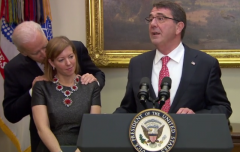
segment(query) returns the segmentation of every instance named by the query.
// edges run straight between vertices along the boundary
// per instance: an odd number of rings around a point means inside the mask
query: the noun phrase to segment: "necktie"
[[[162,80],[164,77],[169,77],[169,71],[167,65],[167,64],[170,59],[170,57],[166,56],[161,58],[162,62],[162,68],[159,74],[159,81],[158,88],[159,92],[161,90],[161,86]],[[170,97],[165,103],[161,109],[161,110],[167,112],[167,114],[170,108]]]

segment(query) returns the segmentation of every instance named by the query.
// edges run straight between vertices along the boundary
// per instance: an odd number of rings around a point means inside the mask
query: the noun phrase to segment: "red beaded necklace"
[[[70,87],[71,89],[72,90],[67,90],[63,91],[63,87],[64,89],[63,84],[62,86],[59,82],[59,79],[55,76],[53,79],[53,83],[57,84],[56,85],[56,90],[62,92],[65,97],[63,100],[63,104],[68,107],[70,107],[72,105],[73,101],[70,97],[73,92],[78,90],[77,84],[79,83],[79,76],[76,76],[74,80],[74,85]]]

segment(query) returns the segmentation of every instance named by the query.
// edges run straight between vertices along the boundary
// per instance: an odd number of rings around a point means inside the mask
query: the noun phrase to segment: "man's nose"
[[[152,27],[157,26],[157,22],[156,18],[152,18],[154,19],[149,23],[151,27],[152,26],[154,26]]]
[[[46,49],[44,48],[43,50],[42,48],[40,52],[43,57],[46,57]]]

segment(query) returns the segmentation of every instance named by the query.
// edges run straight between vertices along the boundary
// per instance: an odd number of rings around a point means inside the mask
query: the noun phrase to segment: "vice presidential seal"
[[[132,144],[135,149],[139,152],[150,152],[154,151],[167,152],[171,150],[175,143],[176,142],[177,132],[175,124],[172,118],[166,113],[160,110],[156,109],[147,109],[137,114],[132,121],[130,125],[129,132],[129,137]]]

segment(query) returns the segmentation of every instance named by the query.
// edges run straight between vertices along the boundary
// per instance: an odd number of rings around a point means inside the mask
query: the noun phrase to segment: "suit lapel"
[[[195,72],[197,64],[197,55],[192,52],[191,49],[184,45],[185,49],[184,59],[183,63],[182,74],[179,86],[178,88],[174,99],[169,112],[175,111],[174,110],[180,102],[180,100],[182,96],[185,92],[186,88],[190,85],[189,84],[194,72]]]
[[[153,50],[147,53],[146,54],[144,61],[146,62],[142,63],[142,69],[143,69],[142,73],[142,77],[148,77],[150,80],[151,82],[151,78],[152,72],[153,62],[156,52],[156,50]],[[149,87],[149,91],[150,97],[152,97],[154,100],[156,97],[156,96],[153,88],[151,84]],[[147,106],[152,108],[153,105],[151,104],[153,103],[147,102]]]
[[[34,75],[34,77],[43,75],[43,72],[37,64],[37,63],[28,57],[25,57],[25,61],[24,66],[28,67],[28,71]]]

